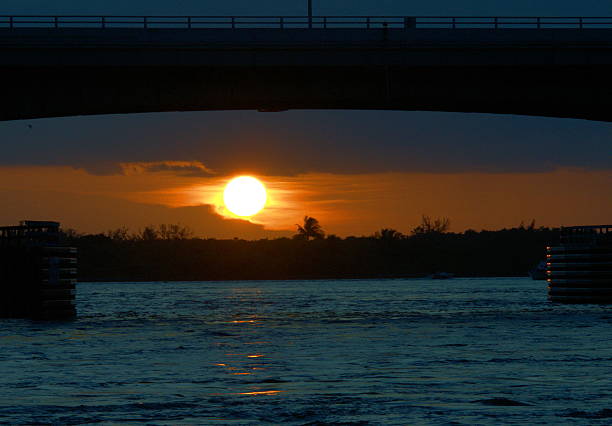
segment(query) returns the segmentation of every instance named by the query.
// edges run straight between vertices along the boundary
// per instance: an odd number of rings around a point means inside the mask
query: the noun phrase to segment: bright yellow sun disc
[[[262,210],[266,204],[267,196],[265,186],[258,180],[249,176],[242,176],[236,178],[229,182],[224,191],[224,201],[225,205],[229,211],[238,216],[245,217],[253,216]]]

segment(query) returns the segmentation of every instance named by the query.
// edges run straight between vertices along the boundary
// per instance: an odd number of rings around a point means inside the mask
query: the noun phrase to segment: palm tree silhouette
[[[325,234],[322,228],[317,219],[313,218],[305,215],[303,225],[296,224],[297,228],[297,236],[304,239],[309,240],[312,238],[316,239],[320,239],[324,238]]]

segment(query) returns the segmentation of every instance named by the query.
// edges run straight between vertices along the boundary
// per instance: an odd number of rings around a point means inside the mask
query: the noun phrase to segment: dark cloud
[[[267,230],[261,225],[242,220],[224,218],[217,214],[212,206],[205,205],[175,208],[159,205],[137,203],[105,196],[67,193],[56,191],[24,190],[8,190],[0,189],[0,195],[5,202],[0,212],[0,224],[15,224],[22,220],[58,220],[67,228],[73,228],[79,231],[96,233],[125,226],[135,231],[149,224],[180,224],[188,226],[195,231],[197,236],[213,238],[233,238],[237,236],[249,239],[274,238],[291,235],[291,232]]]
[[[306,172],[361,173],[399,171],[414,172],[534,172],[565,168],[599,170],[612,169],[612,124],[580,120],[475,114],[372,111],[293,111],[281,113],[238,112],[171,113],[104,116],[36,120],[32,130],[18,122],[0,122],[0,138],[3,142],[3,154],[0,158],[0,165],[65,165],[85,169],[96,174],[114,174],[120,172],[119,163],[149,164],[148,171],[173,171],[180,174],[207,175],[211,169],[220,174],[249,172],[271,175],[293,175]]]
[[[214,175],[215,173],[199,161],[158,161],[160,162],[140,163],[122,163],[121,167],[124,174],[160,173],[159,172],[171,173],[178,176],[187,177],[209,177]]]

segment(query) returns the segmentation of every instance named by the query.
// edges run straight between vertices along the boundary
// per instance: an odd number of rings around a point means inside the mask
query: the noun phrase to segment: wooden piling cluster
[[[547,247],[547,276],[549,297],[551,301],[566,303],[612,303],[612,225],[601,225],[597,226],[581,226],[562,228],[561,242],[559,246]]]
[[[76,248],[68,247],[61,244],[60,224],[56,222],[22,221],[19,226],[0,227],[0,287],[2,294],[0,301],[0,317],[10,318],[55,319],[67,319],[76,317],[75,294],[77,267]]]

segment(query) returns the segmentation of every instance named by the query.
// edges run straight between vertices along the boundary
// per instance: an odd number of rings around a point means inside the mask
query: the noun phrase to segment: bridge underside
[[[291,109],[357,109],[447,111],[530,115],[612,121],[612,67],[505,67],[411,68],[373,67],[263,67],[241,68],[233,67],[215,68],[211,67],[99,68],[5,69],[0,72],[1,81],[10,82],[3,91],[0,106],[0,120],[10,120],[83,115],[175,111],[224,110],[250,109],[264,111],[279,111]]]
[[[0,101],[0,120],[11,120],[82,115],[179,111],[251,109],[265,111],[279,111],[291,109],[373,109],[472,112],[529,115],[612,121],[612,30],[590,31],[560,30],[464,30],[414,30],[290,31],[264,30],[222,32],[218,30],[191,31],[117,30],[0,30],[0,74],[4,87]]]

